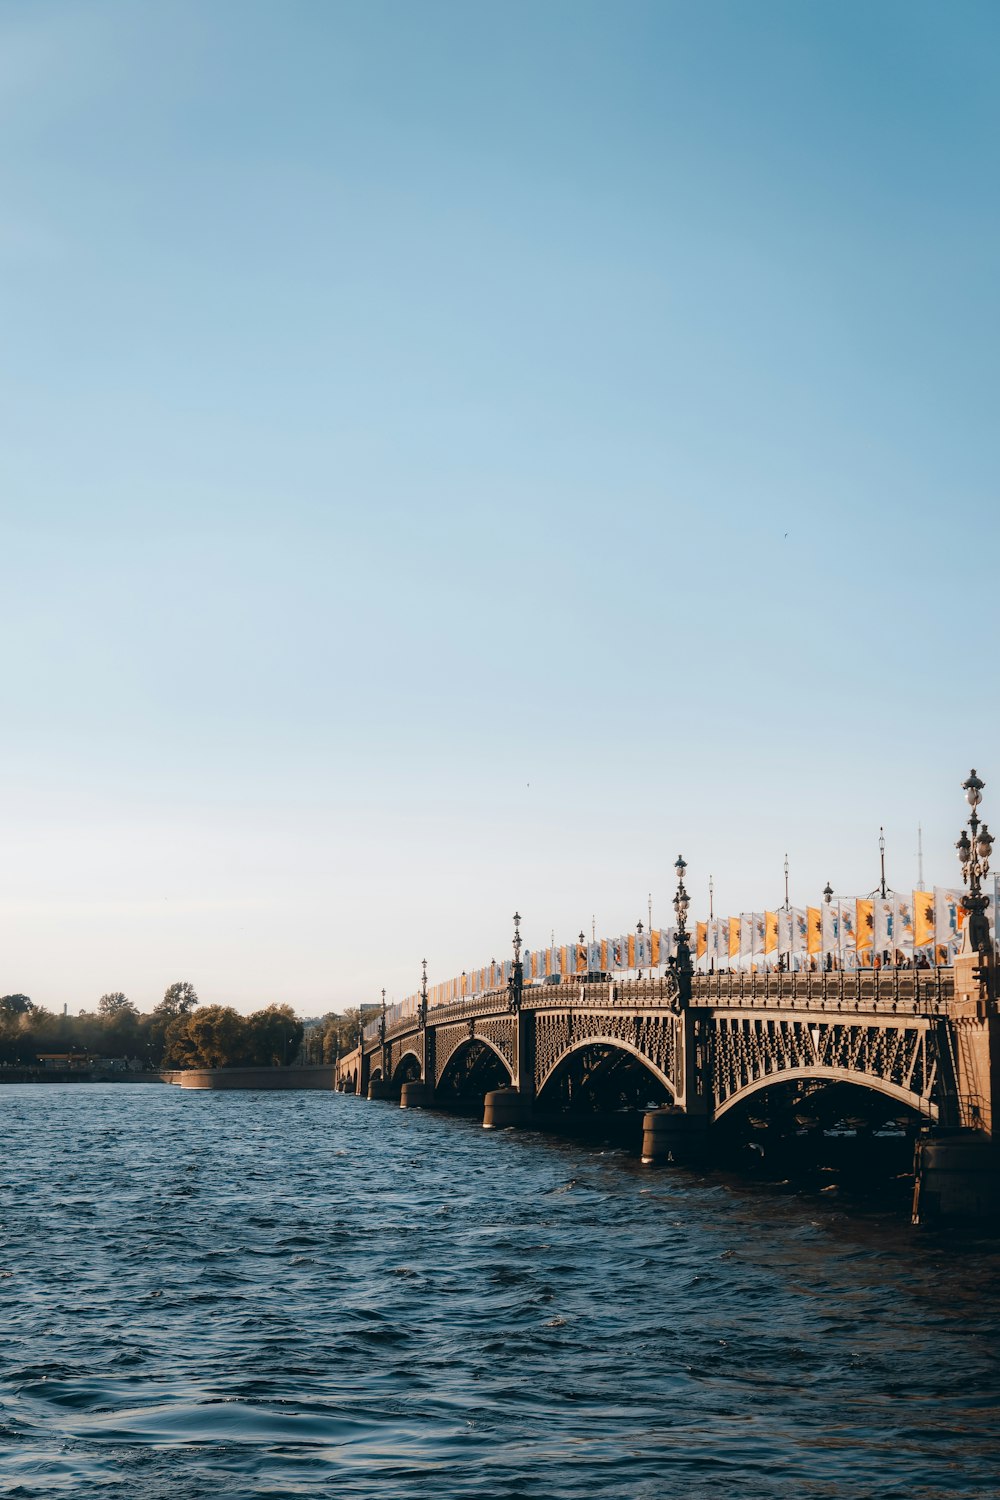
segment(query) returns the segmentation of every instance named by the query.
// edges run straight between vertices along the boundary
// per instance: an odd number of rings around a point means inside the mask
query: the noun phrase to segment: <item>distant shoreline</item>
[[[0,1068],[0,1086],[10,1086],[40,1083],[64,1083],[85,1084],[101,1082],[128,1084],[161,1084],[167,1081],[159,1070],[135,1071],[100,1069],[75,1070],[24,1067]]]

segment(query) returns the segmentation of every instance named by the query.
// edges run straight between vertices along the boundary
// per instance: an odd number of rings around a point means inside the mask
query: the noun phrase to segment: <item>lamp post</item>
[[[427,961],[425,957],[422,961],[422,978],[420,996],[420,1026],[422,1030],[426,1030],[428,1003],[427,976]]]
[[[514,961],[508,989],[510,1009],[516,1012],[520,1010],[523,990],[523,972],[521,960],[522,939],[519,926],[521,919],[519,912],[515,912],[513,919],[514,926],[513,945]]]
[[[841,932],[840,913],[838,908],[837,927],[837,955],[838,969],[842,969]],[[834,894],[830,882],[828,881],[823,892],[823,897],[825,902],[828,907],[832,904]]]
[[[386,1032],[387,1028],[386,991],[384,987],[381,992],[381,1007],[379,1025],[379,1031],[381,1054],[382,1077],[384,1081],[386,1076],[387,1064]]]
[[[586,943],[585,933],[581,928],[578,938],[577,967],[579,963],[579,947],[585,947]],[[589,972],[589,963],[585,967],[584,973]]]
[[[710,873],[708,885],[709,895],[709,918],[708,941],[712,942],[712,926],[714,919],[714,879]],[[708,950],[708,966],[709,972],[714,972],[714,951]]]
[[[887,887],[885,873],[885,845],[884,828],[880,826],[879,846],[880,854],[880,894],[883,899],[887,896]]]
[[[973,769],[963,785],[971,811],[968,821],[971,840],[963,827],[955,847],[962,867],[963,882],[969,887],[962,903],[968,917],[962,952],[977,951],[985,963],[990,963],[992,958],[987,911],[990,899],[981,892],[981,879],[988,873],[993,837],[989,832],[986,823],[980,824],[977,811],[985,784]]]
[[[640,959],[643,931],[643,924],[641,919],[637,922],[636,931],[636,947],[637,969],[637,980],[642,981],[642,973],[640,965]]]
[[[691,999],[691,957],[686,922],[689,906],[689,897],[684,884],[684,874],[688,865],[681,854],[674,863],[678,881],[677,889],[673,901],[677,921],[676,936],[676,966],[678,981],[678,997],[681,1004],[686,1005]]]

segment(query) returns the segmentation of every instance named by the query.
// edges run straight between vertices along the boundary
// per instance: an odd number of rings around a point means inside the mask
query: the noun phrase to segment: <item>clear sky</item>
[[[515,906],[531,947],[597,924],[598,936],[669,918],[675,854],[685,852],[696,916],[705,916],[710,872],[719,915],[778,903],[786,849],[795,903],[872,889],[884,823],[891,885],[916,884],[917,822],[923,822],[926,883],[956,883],[962,780],[974,763],[1000,826],[997,430],[1000,10],[992,3],[728,3],[217,0],[213,3],[0,2],[0,704],[0,987],[73,1012],[120,988],[145,1010],[178,978],[244,1011],[276,999],[311,1014],[414,989],[424,955],[433,981],[507,953]]]

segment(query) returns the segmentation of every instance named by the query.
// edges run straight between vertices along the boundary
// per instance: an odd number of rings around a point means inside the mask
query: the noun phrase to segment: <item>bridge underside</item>
[[[637,1049],[596,1036],[582,1039],[566,1049],[545,1077],[536,1097],[539,1109],[608,1114],[623,1111],[641,1111],[673,1103],[674,1096],[668,1082]]]

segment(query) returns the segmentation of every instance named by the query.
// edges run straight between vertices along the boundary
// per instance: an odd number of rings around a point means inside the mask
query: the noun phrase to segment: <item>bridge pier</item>
[[[485,1095],[483,1127],[487,1129],[524,1125],[530,1120],[532,1111],[532,1100],[526,1093],[513,1086],[490,1091]]]
[[[429,1084],[423,1081],[414,1080],[402,1084],[399,1096],[399,1100],[401,1108],[428,1108],[432,1103],[432,1090]]]
[[[1000,1221],[1000,1144],[981,1133],[968,1132],[952,1136],[930,1137],[918,1141],[915,1153],[915,1180],[912,1221],[916,1225],[924,1225],[943,1219],[990,1219]]]
[[[643,1119],[642,1164],[675,1163],[681,1165],[696,1164],[702,1160],[707,1150],[708,1122],[704,1114],[691,1114],[675,1106],[668,1106],[645,1114]]]
[[[400,1095],[400,1089],[394,1086],[390,1081],[380,1077],[369,1082],[367,1093],[368,1100],[382,1100],[399,1101]]]

